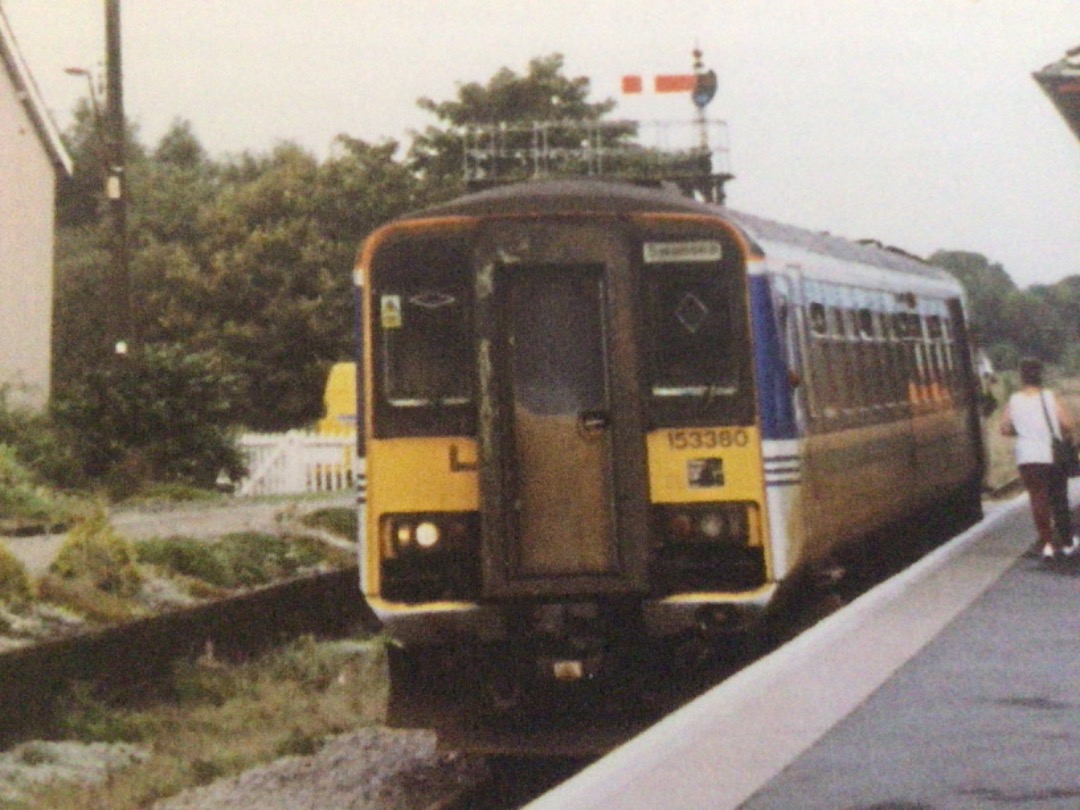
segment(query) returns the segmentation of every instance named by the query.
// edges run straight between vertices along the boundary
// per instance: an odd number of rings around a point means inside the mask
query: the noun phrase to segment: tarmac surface
[[[233,532],[249,531],[275,533],[297,515],[320,508],[355,505],[356,495],[351,490],[317,495],[265,498],[235,498],[218,501],[181,503],[163,506],[118,508],[110,511],[110,522],[119,533],[132,540],[181,535],[201,539],[209,539]],[[0,537],[2,541],[20,560],[34,578],[44,576],[66,538],[63,533],[16,537]]]
[[[532,804],[530,810],[621,808],[780,810],[973,810],[977,808],[1080,808],[1080,557],[1044,562],[1032,551],[1035,535],[1025,495],[999,507],[979,525],[674,714]]]

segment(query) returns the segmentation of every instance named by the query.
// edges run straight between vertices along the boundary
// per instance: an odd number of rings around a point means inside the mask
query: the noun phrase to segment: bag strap
[[[1050,417],[1045,400],[1045,389],[1040,389],[1040,401],[1045,418],[1052,437],[1059,440],[1062,438],[1055,429],[1054,424]]]

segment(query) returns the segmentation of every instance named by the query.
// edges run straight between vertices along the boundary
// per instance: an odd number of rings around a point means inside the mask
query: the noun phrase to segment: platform
[[[1033,553],[1035,533],[1025,495],[993,508],[981,523],[767,657],[750,666],[528,806],[530,810],[638,809],[851,810],[946,810],[989,807],[1080,808],[1080,557],[1046,563]]]

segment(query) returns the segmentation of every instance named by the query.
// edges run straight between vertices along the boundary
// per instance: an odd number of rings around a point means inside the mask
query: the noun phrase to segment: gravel
[[[106,780],[113,771],[144,760],[150,755],[146,750],[136,746],[126,744],[33,741],[22,744],[0,754],[0,804],[19,801],[24,798],[24,792],[38,786],[59,782],[68,782],[80,785],[92,785]]]
[[[154,805],[153,810],[294,810],[300,808],[317,808],[321,810],[421,810],[461,789],[483,780],[487,774],[483,759],[437,750],[435,736],[428,732],[392,730],[375,726],[334,738],[313,756],[291,756],[204,787],[193,789]]]

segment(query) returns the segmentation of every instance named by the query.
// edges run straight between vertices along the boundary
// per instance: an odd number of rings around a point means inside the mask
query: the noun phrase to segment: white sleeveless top
[[[1010,417],[1017,434],[1015,446],[1015,458],[1017,464],[1051,464],[1053,460],[1052,456],[1051,441],[1052,435],[1062,436],[1057,417],[1056,404],[1053,393],[1044,389],[1039,395],[1016,392],[1010,397],[1009,404]],[[1047,421],[1047,414],[1053,426],[1053,435]]]

